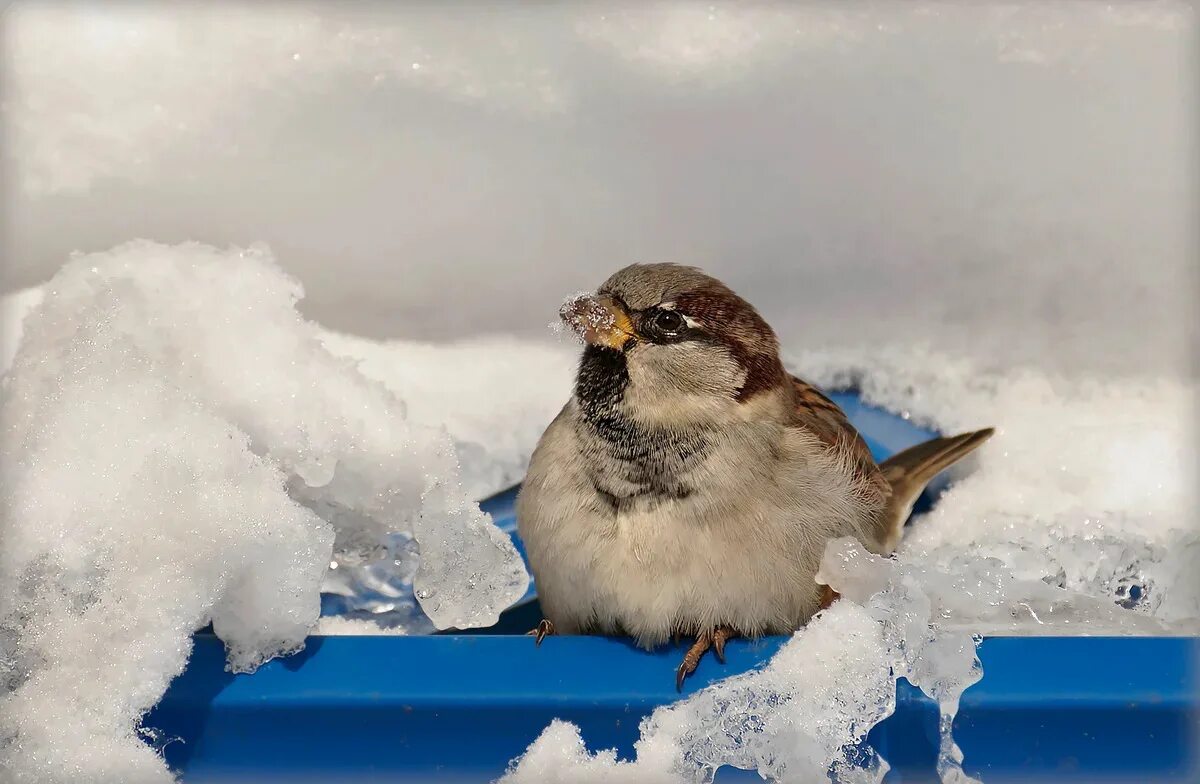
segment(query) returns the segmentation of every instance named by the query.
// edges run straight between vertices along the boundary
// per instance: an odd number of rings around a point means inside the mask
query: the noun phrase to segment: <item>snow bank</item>
[[[6,372],[12,363],[23,334],[23,322],[28,312],[41,302],[44,296],[42,287],[33,287],[0,297],[0,372]]]
[[[901,547],[899,560],[930,575],[959,576],[954,590],[975,600],[954,607],[942,623],[982,633],[1057,634],[1200,632],[1200,574],[1186,566],[1200,556],[1200,535],[1195,526],[1197,460],[1196,383],[1179,379],[1065,376],[1029,368],[987,370],[977,361],[920,348],[892,346],[855,351],[815,352],[799,355],[795,364],[819,384],[860,387],[867,399],[950,433],[990,424],[998,426],[997,434],[972,460],[969,473],[947,491],[935,508],[912,526]]]
[[[259,248],[222,252],[200,244],[173,247],[138,242],[74,259],[45,287],[45,298],[24,319],[24,337],[2,387],[4,512],[0,538],[0,769],[16,782],[168,780],[162,760],[138,738],[137,723],[187,661],[191,632],[210,621],[227,646],[230,669],[240,672],[301,647],[319,612],[318,591],[333,554],[348,560],[380,557],[391,532],[409,533],[422,554],[413,579],[423,610],[440,626],[487,625],[525,590],[528,578],[513,546],[461,491],[453,448],[443,432],[412,424],[397,397],[321,346],[317,329],[294,310],[302,290]]]
[[[440,344],[404,340],[376,341],[325,331],[320,337],[325,346],[338,355],[352,358],[363,375],[381,382],[406,403],[408,417],[413,422],[445,429],[452,439],[461,465],[462,485],[469,496],[481,499],[522,479],[530,456],[540,436],[571,394],[577,351],[569,346],[500,335]]]
[[[561,346],[496,336],[439,345],[403,340],[380,342],[324,331],[320,340],[333,353],[351,358],[366,377],[380,381],[405,402],[409,421],[445,431],[450,436],[461,465],[461,483],[467,496],[480,500],[519,481],[524,474],[530,456],[547,423],[552,420],[570,394],[571,376],[576,359],[573,352]],[[386,560],[362,561],[338,561],[328,575],[322,591],[341,596],[335,611],[360,615],[364,623],[403,628],[409,633],[428,633],[434,628],[418,607],[412,588],[413,561],[405,568]],[[394,553],[404,553],[414,545],[406,534],[396,534],[388,539]]]

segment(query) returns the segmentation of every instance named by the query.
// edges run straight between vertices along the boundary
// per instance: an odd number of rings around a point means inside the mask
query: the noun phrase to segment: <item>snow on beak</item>
[[[627,313],[616,301],[609,297],[585,294],[576,296],[567,300],[560,309],[559,313],[564,323],[574,331],[579,338],[589,344],[620,350],[634,335],[633,325]]]

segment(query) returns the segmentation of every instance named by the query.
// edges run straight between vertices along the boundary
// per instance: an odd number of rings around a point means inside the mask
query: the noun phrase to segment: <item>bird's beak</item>
[[[568,300],[560,310],[560,317],[581,339],[590,344],[620,350],[634,335],[634,327],[628,315],[618,302],[607,296],[584,295]]]

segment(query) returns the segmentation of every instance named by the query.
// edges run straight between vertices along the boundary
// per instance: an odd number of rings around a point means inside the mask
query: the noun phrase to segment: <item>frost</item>
[[[395,395],[322,347],[317,328],[294,310],[302,291],[260,248],[222,252],[202,245],[165,246],[139,241],[102,253],[74,258],[44,289],[44,299],[24,318],[22,343],[2,384],[4,512],[0,532],[0,768],[15,782],[169,780],[161,758],[137,736],[138,721],[182,669],[190,651],[190,633],[210,621],[227,646],[229,669],[248,672],[265,660],[300,648],[319,611],[319,589],[332,557],[365,560],[387,551],[388,536],[408,531],[421,552],[413,579],[424,611],[439,626],[487,625],[526,589],[528,578],[512,544],[460,490],[453,447],[443,432],[410,423]]]
[[[588,336],[611,329],[616,323],[616,317],[612,310],[606,307],[590,292],[581,292],[567,298],[559,308],[560,321],[551,326],[556,333],[564,324],[581,341],[588,339]]]

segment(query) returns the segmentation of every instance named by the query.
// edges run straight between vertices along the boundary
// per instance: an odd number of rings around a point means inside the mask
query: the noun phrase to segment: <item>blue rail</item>
[[[217,638],[198,637],[192,661],[147,723],[183,740],[166,745],[166,758],[189,782],[227,780],[386,782],[487,781],[497,776],[555,717],[577,722],[592,749],[614,748],[631,757],[640,720],[656,707],[678,699],[672,677],[681,649],[645,653],[620,640],[572,637],[548,638],[540,649],[524,636],[313,637],[302,654],[268,664],[251,676],[224,673],[224,652]],[[979,648],[986,676],[965,693],[955,728],[968,771],[989,781],[1197,781],[1196,737],[1198,640],[1179,638],[991,638]],[[929,781],[933,777],[938,738],[936,706],[902,680],[895,714],[876,727],[868,738],[892,765],[889,782]],[[689,694],[729,674],[765,663],[785,640],[731,641],[725,666],[707,657],[684,689]]]

